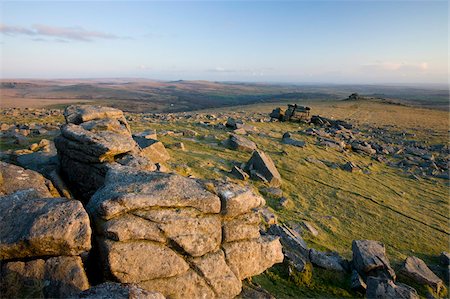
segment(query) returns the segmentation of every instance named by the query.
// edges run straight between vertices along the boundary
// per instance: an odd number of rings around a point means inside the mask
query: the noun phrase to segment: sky
[[[74,1],[1,1],[0,40],[1,78],[123,78],[128,77],[167,80],[196,80],[307,83],[375,84],[384,83],[448,83],[448,21],[449,9],[447,1],[336,1],[163,1]]]

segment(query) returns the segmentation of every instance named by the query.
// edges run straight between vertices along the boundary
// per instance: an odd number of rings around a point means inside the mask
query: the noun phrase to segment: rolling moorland
[[[399,274],[397,281],[413,286],[421,297],[432,295],[436,297],[447,297],[448,279],[448,268],[441,268],[439,254],[448,250],[449,222],[448,134],[449,130],[448,107],[448,89],[383,86],[308,86],[197,82],[186,81],[164,82],[119,79],[106,81],[77,80],[37,81],[30,80],[2,81],[1,93],[2,137],[0,143],[2,160],[23,166],[19,157],[39,152],[35,145],[43,139],[52,141],[59,133],[59,127],[65,121],[61,110],[69,104],[84,103],[115,107],[123,110],[133,134],[156,130],[158,140],[164,144],[170,157],[164,164],[167,169],[187,177],[228,181],[243,184],[231,171],[233,167],[248,162],[252,152],[230,148],[226,142],[231,134],[236,134],[252,142],[272,159],[282,178],[281,187],[269,189],[266,181],[249,179],[246,183],[263,195],[270,212],[276,215],[278,223],[286,225],[299,232],[309,248],[325,252],[334,251],[347,260],[352,260],[352,241],[366,239],[379,241],[385,244],[388,258],[396,272],[400,270],[405,259],[410,256],[420,257],[446,285],[439,292]],[[260,287],[277,298],[324,297],[328,298],[361,297],[365,294],[350,289],[351,274],[332,271],[310,264],[297,274],[288,263],[276,265],[244,282],[253,288]],[[312,115],[319,115],[330,120],[341,120],[352,127],[339,129],[311,123],[287,121],[271,121],[269,115],[273,109],[289,104],[308,105]],[[225,125],[230,117],[245,124],[244,131]],[[353,145],[356,139],[361,144],[369,144],[374,152],[366,152]],[[346,99],[353,92],[364,94],[360,99]],[[288,131],[291,139],[301,143],[288,143],[283,137]],[[335,146],[344,140],[344,146]],[[305,223],[313,227],[305,229]]]

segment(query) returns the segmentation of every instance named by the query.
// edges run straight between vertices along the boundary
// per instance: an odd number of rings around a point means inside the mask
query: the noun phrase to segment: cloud
[[[428,68],[428,63],[426,62],[417,63],[399,62],[383,62],[377,61],[379,62],[368,64],[362,65],[363,70],[380,71],[387,72],[385,71],[396,72],[422,72],[427,70]]]
[[[216,67],[211,69],[206,70],[206,72],[219,73],[235,73],[246,74],[254,76],[264,76],[264,73],[268,71],[272,71],[274,69],[270,68],[250,69],[232,69],[226,68],[219,66]]]
[[[0,24],[0,33],[2,33],[11,36],[25,35],[30,36],[35,36],[34,40],[44,41],[43,37],[53,37],[55,41],[65,41],[69,40],[76,41],[83,41],[87,42],[92,41],[98,39],[117,39],[122,38],[116,35],[92,30],[87,30],[81,27],[60,27],[37,24],[34,25],[29,28],[17,26],[11,26],[3,24]]]

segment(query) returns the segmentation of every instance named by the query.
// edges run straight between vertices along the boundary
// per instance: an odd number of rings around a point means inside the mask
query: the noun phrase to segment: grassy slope
[[[392,263],[396,266],[408,255],[416,255],[428,262],[435,263],[434,256],[448,249],[449,199],[448,182],[438,179],[426,179],[414,180],[405,175],[401,170],[389,167],[373,160],[366,156],[350,152],[344,153],[314,145],[315,139],[295,132],[294,138],[308,141],[308,146],[302,149],[281,144],[281,136],[285,131],[296,132],[307,125],[287,123],[253,123],[264,136],[254,134],[248,137],[273,158],[283,178],[282,190],[292,203],[287,209],[277,211],[280,221],[298,223],[304,220],[310,221],[320,232],[317,238],[307,234],[304,237],[310,247],[322,250],[335,250],[347,258],[351,258],[351,242],[355,239],[374,239],[385,243]],[[233,179],[228,173],[233,162],[245,162],[250,158],[250,153],[242,153],[222,148],[217,141],[227,138],[228,132],[203,126],[193,121],[148,123],[143,121],[131,122],[132,130],[136,132],[148,129],[180,131],[187,128],[193,129],[207,138],[188,138],[172,136],[161,136],[161,140],[168,145],[181,140],[185,144],[187,151],[169,150],[172,157],[169,164],[180,173],[200,177],[221,179],[225,177]],[[348,103],[316,103],[312,105],[313,113],[378,126],[392,125],[394,131],[414,131],[417,139],[447,143],[448,117],[446,112],[373,103]],[[315,269],[311,280],[300,284],[292,282],[281,267],[275,267],[252,279],[280,298],[307,297],[353,297],[357,294],[347,292],[348,277],[339,278],[332,273]],[[371,173],[351,173],[306,161],[308,157],[341,164],[351,160]],[[223,109],[223,111],[240,110],[266,112],[273,108],[272,104]],[[276,209],[276,201],[268,198],[268,205]],[[4,121],[22,123],[26,120],[9,119]],[[262,183],[252,182],[257,188],[262,187]],[[48,122],[55,120],[46,119],[39,121]]]
[[[435,264],[434,256],[448,249],[449,199],[448,182],[438,179],[412,179],[399,170],[375,161],[367,156],[349,152],[341,153],[335,150],[316,146],[314,138],[296,133],[295,138],[307,141],[309,145],[302,149],[279,143],[285,131],[295,132],[307,126],[291,123],[253,123],[260,131],[272,137],[254,135],[248,137],[274,159],[284,181],[282,187],[284,193],[293,203],[288,209],[276,211],[282,222],[298,223],[304,220],[311,221],[320,232],[319,236],[304,235],[309,246],[322,250],[334,250],[351,259],[351,242],[355,239],[374,239],[385,243],[390,260],[396,267],[409,255],[414,255]],[[412,130],[417,134],[416,138],[423,138],[433,142],[445,142],[447,119],[446,112],[398,106],[369,103],[337,103],[334,108],[327,105],[312,107],[322,115],[379,125],[395,125],[395,130]],[[217,141],[205,139],[162,136],[161,140],[167,144],[183,141],[188,151],[169,150],[172,157],[171,164],[179,172],[199,177],[214,178],[233,177],[227,174],[233,162],[246,162],[251,154],[232,151],[217,145]],[[311,284],[299,286],[287,280],[280,269],[274,268],[253,279],[281,298],[321,296],[330,297],[357,296],[346,291],[348,280],[333,280],[326,272],[315,269]],[[178,131],[189,127],[204,135],[212,135],[221,140],[227,138],[227,132],[203,127],[194,123],[132,124],[136,131],[150,128]],[[307,157],[340,164],[351,160],[371,174],[351,173],[323,165],[306,162]],[[263,111],[270,106],[247,106],[245,110]],[[422,123],[412,129],[413,120],[421,119]],[[268,199],[268,205],[276,209],[276,201]],[[257,188],[263,184],[254,182]],[[433,134],[427,133],[431,126]],[[242,106],[233,110],[242,111]]]

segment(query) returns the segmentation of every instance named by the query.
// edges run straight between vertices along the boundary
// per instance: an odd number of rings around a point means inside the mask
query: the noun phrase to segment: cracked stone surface
[[[169,298],[233,298],[241,292],[243,279],[259,274],[276,263],[283,262],[282,247],[277,237],[261,237],[258,228],[260,221],[258,208],[264,205],[265,201],[248,187],[227,183],[214,183],[214,190],[210,191],[202,182],[174,174],[127,169],[114,169],[107,174],[104,186],[93,195],[87,207],[95,228],[101,248],[100,253],[105,267],[106,275],[111,276],[119,282],[136,284],[146,290],[159,292]]]

